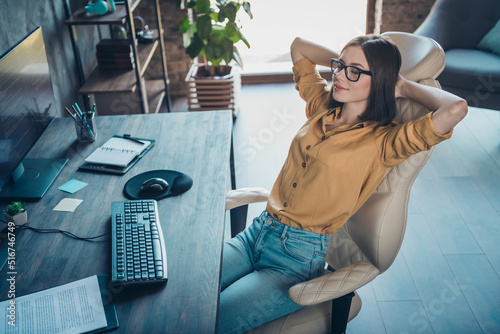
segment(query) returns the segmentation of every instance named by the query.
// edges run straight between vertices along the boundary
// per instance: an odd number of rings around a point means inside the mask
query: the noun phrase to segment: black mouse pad
[[[171,191],[177,177],[182,176],[188,176],[180,172],[171,170],[153,170],[136,175],[126,182],[124,189],[124,195],[130,199],[152,199],[159,200],[168,197],[176,195]],[[160,193],[151,193],[145,192],[140,189],[143,182],[152,178],[159,178],[163,179],[168,183],[168,187]]]

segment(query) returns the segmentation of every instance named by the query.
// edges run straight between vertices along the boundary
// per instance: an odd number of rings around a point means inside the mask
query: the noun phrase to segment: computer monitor
[[[40,199],[45,193],[66,163],[68,159],[46,159],[42,158],[30,159],[24,158],[41,136],[44,131],[56,116],[56,109],[49,70],[41,27],[38,27],[0,57],[0,198],[4,199],[33,200]]]

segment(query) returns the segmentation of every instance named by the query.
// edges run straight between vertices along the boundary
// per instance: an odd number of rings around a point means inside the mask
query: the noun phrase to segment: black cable
[[[15,225],[16,229],[16,230],[27,229],[31,230],[38,233],[60,233],[71,238],[78,240],[93,242],[101,242],[106,240],[93,240],[110,234],[110,232],[101,235],[90,237],[81,237],[74,234],[68,231],[56,229],[48,229],[34,228],[30,226],[24,225]],[[2,223],[8,224],[10,223],[2,219],[0,219]]]

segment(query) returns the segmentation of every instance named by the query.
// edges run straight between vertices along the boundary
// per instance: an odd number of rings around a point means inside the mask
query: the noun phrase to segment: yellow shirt
[[[332,234],[339,230],[343,225],[362,205],[370,196],[392,167],[400,163],[413,154],[429,149],[434,145],[451,137],[451,131],[445,135],[437,134],[430,113],[418,119],[401,124],[395,121],[386,126],[378,126],[377,122],[367,121],[356,124],[344,124],[326,132],[325,126],[332,123],[339,114],[340,108],[330,111],[326,108],[325,103],[329,93],[326,81],[320,77],[313,63],[305,58],[295,64],[293,70],[296,87],[303,99],[307,102],[306,109],[307,120],[292,141],[287,158],[271,191],[266,210],[276,219],[285,224],[321,234]]]

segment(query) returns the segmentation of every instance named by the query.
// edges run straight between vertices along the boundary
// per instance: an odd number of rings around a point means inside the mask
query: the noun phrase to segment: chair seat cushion
[[[473,90],[478,89],[478,87],[485,86],[485,83],[490,83],[498,92],[500,84],[500,56],[488,52],[472,49],[452,49],[445,52],[445,57],[446,67],[438,79],[442,86],[448,86]]]

